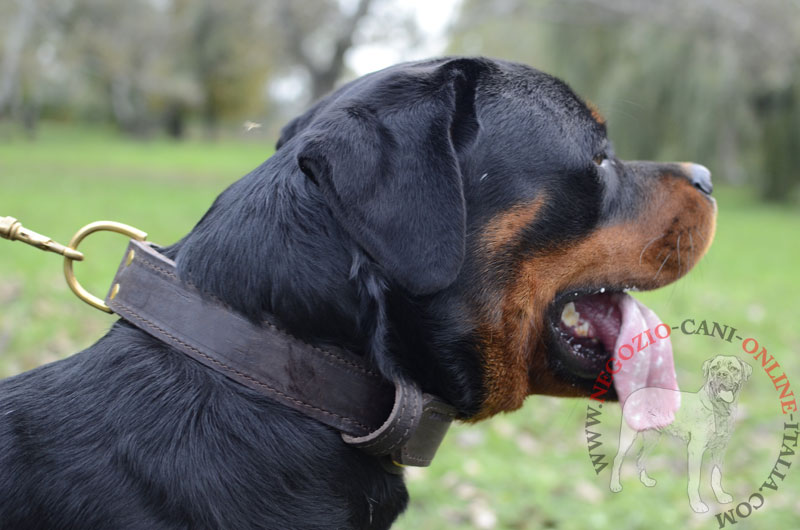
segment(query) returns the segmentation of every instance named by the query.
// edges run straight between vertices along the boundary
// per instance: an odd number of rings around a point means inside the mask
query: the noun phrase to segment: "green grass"
[[[649,490],[637,481],[632,452],[623,471],[623,492],[614,495],[608,490],[609,469],[596,476],[588,459],[583,425],[587,401],[531,397],[523,410],[478,424],[454,427],[431,468],[408,470],[412,506],[397,524],[400,529],[535,528],[718,528],[712,515],[693,515],[686,496],[685,447],[665,437],[654,452],[649,469],[660,484]],[[95,220],[110,219],[132,224],[150,233],[150,240],[164,244],[173,242],[189,231],[223,188],[271,155],[272,140],[171,143],[162,139],[131,143],[108,130],[47,126],[34,143],[0,129],[0,215],[14,215],[30,228],[66,242],[78,227]],[[756,202],[743,190],[721,188],[717,193],[720,209],[716,240],[707,257],[683,280],[658,292],[637,294],[672,326],[689,317],[733,325],[745,336],[755,337],[780,361],[795,386],[800,390],[800,283],[796,277],[800,260],[800,214],[795,207],[771,207]],[[78,302],[63,282],[60,258],[19,244],[0,241],[0,376],[8,376],[70,354],[93,343],[115,319]],[[741,396],[737,429],[727,450],[724,483],[739,503],[765,480],[779,452],[782,421],[774,388],[758,366]],[[701,362],[719,353],[747,356],[736,346],[710,338],[675,335],[673,340],[679,381],[684,389],[695,390],[701,385]],[[736,528],[793,528],[800,517],[800,470],[795,469],[758,512],[738,524]],[[79,277],[93,291],[103,296],[126,243],[120,235],[98,235],[85,242],[86,262],[75,265]],[[619,412],[610,405],[603,419],[604,452],[613,457]],[[707,486],[700,491],[714,514],[718,509]]]
[[[162,244],[172,243],[188,232],[223,188],[268,158],[273,150],[271,142],[198,142],[174,143],[161,139],[137,142],[126,141],[110,130],[52,126],[43,128],[37,141],[31,142],[7,132],[0,140],[0,216],[12,215],[26,226],[66,244],[78,228],[92,221],[110,219],[133,225],[149,233],[149,240]],[[20,243],[3,241],[0,251],[0,362],[0,375],[6,375],[35,366],[87,346],[112,322],[111,318],[78,301],[66,287],[61,270],[61,258],[54,254],[45,254]],[[76,274],[89,290],[103,297],[126,244],[125,238],[115,234],[101,233],[86,240],[81,249],[86,255],[85,262],[75,264]]]

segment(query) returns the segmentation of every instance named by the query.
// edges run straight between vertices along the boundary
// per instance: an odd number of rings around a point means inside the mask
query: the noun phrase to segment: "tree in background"
[[[465,0],[452,35],[451,52],[495,55],[531,64],[565,79],[582,95],[591,97],[609,119],[618,153],[625,158],[693,159],[711,167],[716,177],[738,182],[748,179],[759,186],[764,197],[773,201],[787,198],[800,181],[800,3],[775,0],[505,0],[492,3]]]
[[[311,91],[311,99],[315,100],[331,91],[344,72],[345,66],[345,54],[353,45],[353,37],[359,25],[369,12],[373,0],[359,0],[352,13],[343,13],[339,2],[321,1],[312,3],[293,0],[280,0],[276,14],[283,41],[286,43],[284,58],[291,65],[299,65],[304,69],[310,79]],[[320,24],[321,19],[327,23]]]
[[[183,137],[188,119],[199,118],[209,136],[214,136],[222,121],[269,114],[268,81],[302,72],[310,90],[298,90],[298,99],[316,98],[329,91],[346,72],[345,55],[357,43],[360,26],[374,16],[372,7],[386,0],[275,0],[267,3],[257,0],[130,0],[111,2],[106,0],[20,0],[0,4],[0,109],[0,118],[30,116],[31,127],[38,115],[95,120],[111,119],[125,133],[145,136],[160,127],[175,138]],[[395,28],[410,29],[409,20],[394,21]]]
[[[257,0],[228,0],[224,3],[213,0],[175,0],[170,11],[174,24],[181,32],[172,34],[171,58],[173,63],[172,72],[184,72],[199,92],[201,117],[208,135],[215,136],[221,120],[246,115],[259,109],[263,104],[263,86],[274,65],[269,49],[275,49],[275,42],[270,37],[269,20]],[[176,137],[183,128],[181,123],[192,102],[173,97],[166,105],[168,129]]]
[[[28,132],[32,135],[35,123],[34,106],[29,103],[30,97],[30,80],[26,72],[31,61],[26,45],[31,39],[37,17],[37,0],[17,0],[16,4],[10,3],[0,7],[0,18],[13,21],[6,30],[1,44],[3,53],[0,59],[0,116],[7,114],[14,115],[20,118]]]

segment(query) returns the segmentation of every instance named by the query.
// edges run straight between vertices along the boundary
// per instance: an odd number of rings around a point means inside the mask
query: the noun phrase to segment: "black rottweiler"
[[[191,233],[164,252],[176,261],[180,276],[255,321],[269,315],[291,334],[317,345],[336,345],[365,356],[388,379],[403,375],[456,407],[462,420],[474,421],[520,407],[527,394],[586,396],[608,359],[624,319],[625,289],[654,289],[680,278],[700,259],[712,241],[716,212],[709,171],[699,165],[620,161],[614,156],[603,120],[559,80],[524,65],[480,58],[448,58],[395,66],[350,82],[285,127],[275,155],[222,193]],[[336,431],[208,369],[122,320],[93,346],[71,357],[0,382],[0,529],[388,528],[408,502],[402,476],[386,472],[377,459],[345,444]]]

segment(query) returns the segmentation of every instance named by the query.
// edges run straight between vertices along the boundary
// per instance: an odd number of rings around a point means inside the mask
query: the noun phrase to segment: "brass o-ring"
[[[88,224],[77,231],[66,247],[76,250],[78,246],[85,237],[95,232],[102,231],[109,231],[119,233],[135,240],[143,241],[147,238],[147,233],[125,224],[112,221],[99,221]],[[71,290],[83,301],[92,306],[108,313],[112,313],[112,311],[104,301],[88,292],[78,281],[75,276],[73,269],[73,259],[65,256],[64,265],[64,273],[66,281]]]

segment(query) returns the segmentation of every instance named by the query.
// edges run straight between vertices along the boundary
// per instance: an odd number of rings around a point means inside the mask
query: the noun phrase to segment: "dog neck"
[[[449,336],[446,330],[431,328],[437,324],[426,318],[427,305],[404,293],[385,278],[380,267],[367,256],[338,225],[312,183],[297,169],[294,158],[280,151],[270,159],[222,193],[191,233],[164,253],[176,261],[179,275],[256,322],[269,315],[291,334],[319,345],[334,345],[371,358],[380,372],[390,380],[400,374],[415,380],[424,390],[441,396],[458,408],[462,415],[469,415],[479,407],[480,380],[476,354],[475,377],[465,378],[446,363],[448,358],[456,358],[452,344],[464,343]],[[441,340],[438,345],[431,343],[434,334]]]
[[[356,249],[332,243],[343,237],[321,201],[314,201],[300,170],[291,171],[285,158],[277,154],[223,192],[193,230],[167,254],[174,254],[180,276],[190,281],[204,291],[220,299],[251,320],[260,320],[265,313],[273,315],[293,334],[339,343],[359,353],[366,353],[365,330],[358,327],[366,312],[357,288],[348,282]]]

